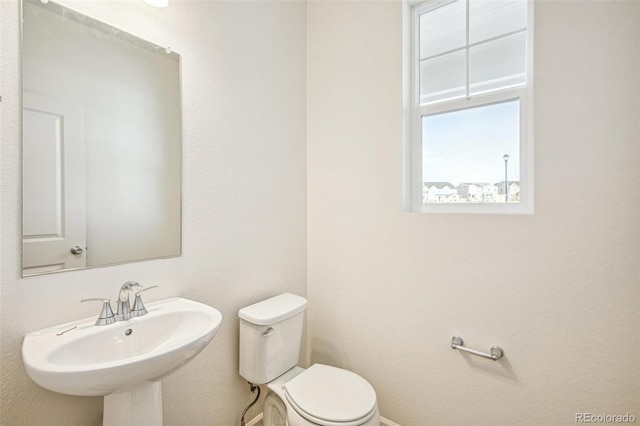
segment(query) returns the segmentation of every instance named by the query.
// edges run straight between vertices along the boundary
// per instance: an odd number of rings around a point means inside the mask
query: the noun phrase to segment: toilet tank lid
[[[305,310],[307,303],[306,299],[300,296],[288,293],[286,293],[262,301],[240,309],[238,313],[239,318],[255,325],[271,325],[286,319],[296,314]]]

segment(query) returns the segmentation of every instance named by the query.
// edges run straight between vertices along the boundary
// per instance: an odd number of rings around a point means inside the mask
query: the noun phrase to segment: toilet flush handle
[[[271,327],[268,327],[265,332],[262,333],[262,336],[269,336],[273,334],[275,330]]]

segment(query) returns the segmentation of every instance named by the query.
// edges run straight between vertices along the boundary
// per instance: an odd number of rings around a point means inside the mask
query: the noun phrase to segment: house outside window
[[[532,32],[533,2],[525,0],[438,0],[411,4],[410,15],[410,91],[410,114],[405,155],[405,202],[408,210],[419,212],[484,213],[533,213],[532,69]]]

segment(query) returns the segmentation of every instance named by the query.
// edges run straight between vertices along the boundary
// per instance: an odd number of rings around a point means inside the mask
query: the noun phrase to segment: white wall
[[[411,214],[402,211],[402,5],[398,2],[309,2],[307,16],[308,295],[310,300],[308,338],[311,361],[331,363],[358,371],[375,386],[383,416],[403,425],[574,424],[575,412],[633,414],[640,419],[640,330],[639,87],[640,4],[636,2],[540,1],[535,4],[535,214],[530,216]],[[496,363],[450,349],[452,335],[460,334],[468,346],[487,351],[494,343],[504,348],[506,358]]]
[[[161,45],[168,45],[182,54],[183,108],[183,253],[182,257],[21,279],[20,242],[20,119],[19,16],[18,1],[0,1],[1,55],[1,209],[0,276],[1,324],[0,425],[94,425],[101,424],[102,398],[71,397],[45,391],[30,380],[23,369],[20,350],[24,334],[50,325],[98,314],[98,307],[79,303],[82,298],[97,296],[115,297],[120,284],[131,279],[161,287],[146,294],[149,301],[174,296],[186,297],[212,305],[223,313],[223,323],[215,339],[195,360],[163,381],[165,425],[238,425],[242,410],[253,397],[245,381],[238,375],[238,342],[237,309],[261,299],[286,291],[305,295],[306,265],[305,88],[305,4],[301,2],[228,2],[174,1],[165,9],[154,9],[141,2],[64,2],[81,11]],[[249,419],[259,411],[252,409]]]

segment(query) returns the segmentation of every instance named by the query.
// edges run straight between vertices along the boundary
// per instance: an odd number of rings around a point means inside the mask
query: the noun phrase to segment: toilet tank
[[[300,354],[303,320],[307,302],[305,298],[289,293],[285,293],[240,309],[238,313],[240,321],[239,374],[252,384],[265,384],[276,378],[298,364]]]

